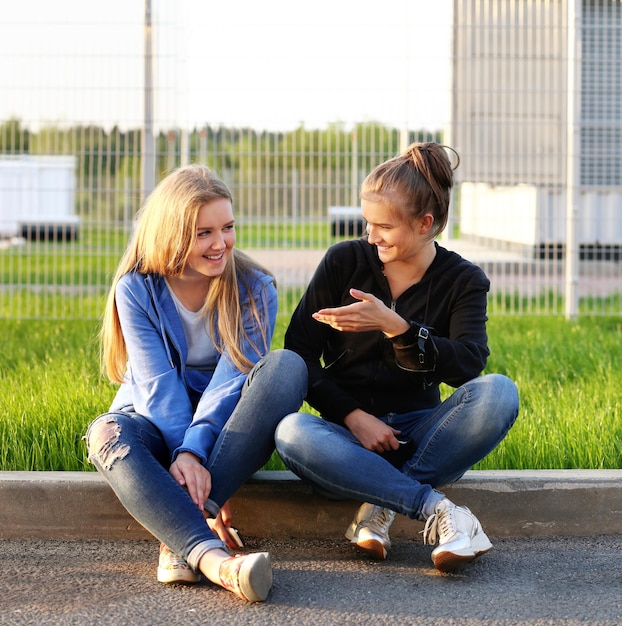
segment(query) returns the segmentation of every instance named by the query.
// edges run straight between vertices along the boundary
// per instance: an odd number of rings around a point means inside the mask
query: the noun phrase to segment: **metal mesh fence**
[[[622,3],[618,0],[492,0],[386,1],[387,23],[363,22],[352,40],[359,46],[339,52],[330,37],[351,37],[347,18],[361,12],[361,2],[345,2],[342,19],[326,27],[321,2],[311,32],[307,16],[279,15],[277,3],[264,3],[269,19],[247,11],[253,3],[237,2],[228,17],[211,8],[210,20],[197,30],[199,2],[151,0],[125,3],[123,11],[89,13],[87,3],[25,1],[3,20],[7,35],[0,44],[0,318],[97,318],[111,277],[130,235],[135,214],[151,185],[173,168],[192,161],[209,165],[228,183],[234,194],[239,246],[273,269],[280,284],[282,314],[290,313],[325,248],[337,240],[362,233],[357,189],[366,172],[413,141],[439,141],[455,147],[461,158],[449,225],[440,243],[480,264],[491,278],[490,314],[621,314],[622,189]],[[302,119],[307,99],[336,101],[332,116],[319,123]],[[347,95],[381,101],[375,117],[338,108]],[[215,50],[214,29],[230,32],[231,49]],[[247,63],[228,75],[219,72],[219,66],[236,60]],[[382,46],[376,42],[387,28],[400,45]],[[283,65],[283,55],[291,56],[305,83]],[[242,99],[245,113],[227,118],[226,109],[238,109]],[[265,111],[253,122],[244,116],[254,108]],[[402,79],[388,79],[393,69]]]

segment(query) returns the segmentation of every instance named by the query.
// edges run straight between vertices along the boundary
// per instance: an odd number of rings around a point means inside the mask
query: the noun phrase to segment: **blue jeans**
[[[89,426],[86,438],[90,459],[108,482],[123,505],[134,518],[158,539],[184,558],[196,569],[200,559],[207,550],[226,546],[210,529],[203,515],[183,487],[178,484],[169,472],[171,454],[158,430],[149,419],[135,413],[104,413]],[[242,389],[240,400],[219,436],[205,464],[211,475],[212,488],[205,508],[214,516],[224,504],[253,473],[266,463],[274,449],[274,434],[276,426],[283,417],[300,407],[306,392],[307,370],[305,363],[297,354],[287,350],[276,350],[268,354],[251,370]],[[113,447],[115,460],[110,462]]]
[[[331,492],[345,498],[373,503],[396,511],[414,519],[420,519],[424,503],[435,487],[454,482],[498,445],[508,432],[517,417],[519,405],[517,388],[509,378],[497,374],[489,374],[477,378],[463,385],[436,408],[403,414],[390,414],[379,418],[414,441],[417,451],[399,470],[376,453],[365,449],[347,428],[309,414],[295,413],[287,416],[278,427],[275,435],[277,451],[287,466],[296,474],[322,490]]]

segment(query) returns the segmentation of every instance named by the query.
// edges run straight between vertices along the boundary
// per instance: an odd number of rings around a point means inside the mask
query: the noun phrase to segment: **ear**
[[[428,213],[423,216],[420,220],[420,234],[424,235],[428,233],[433,226],[434,222],[434,218],[432,214]]]

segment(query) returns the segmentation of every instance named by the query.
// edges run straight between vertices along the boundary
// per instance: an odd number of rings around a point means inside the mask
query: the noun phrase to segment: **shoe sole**
[[[371,557],[377,560],[386,560],[388,552],[382,542],[373,539],[359,540],[355,535],[356,527],[357,525],[353,522],[346,531],[345,536],[350,542]]]
[[[366,554],[371,557],[377,560],[386,560],[387,555],[387,551],[382,543],[369,538],[368,540],[352,540],[351,543]]]
[[[433,562],[436,569],[441,572],[445,573],[453,571],[468,564],[480,556],[488,552],[492,549],[492,545],[490,547],[474,553],[466,554],[462,554],[450,552],[440,552],[433,556]]]
[[[249,602],[261,602],[266,599],[272,586],[272,571],[269,553],[265,552],[246,556],[240,568],[238,575],[240,590]]]
[[[200,581],[201,576],[189,570],[182,572],[178,570],[173,571],[165,570],[158,568],[157,577],[158,582],[165,584],[183,583],[190,584],[194,584]]]

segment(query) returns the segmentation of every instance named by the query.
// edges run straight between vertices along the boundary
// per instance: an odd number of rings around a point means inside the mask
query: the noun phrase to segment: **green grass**
[[[486,371],[508,374],[519,387],[521,407],[517,422],[504,442],[476,467],[480,469],[622,469],[622,334],[622,320],[618,317],[585,317],[573,323],[557,317],[493,317],[489,323],[491,354]]]
[[[561,317],[525,316],[493,316],[488,324],[492,354],[486,371],[505,373],[517,382],[521,399],[521,410],[516,424],[504,442],[475,468],[482,469],[622,468],[622,320],[618,317],[584,317],[572,324]],[[0,320],[3,354],[0,376],[0,470],[91,470],[82,438],[90,421],[108,408],[116,389],[99,375],[96,338],[98,323],[94,321]],[[287,318],[281,316],[273,345],[279,348],[282,344]],[[277,457],[273,458],[268,468],[283,468]]]
[[[3,367],[0,379],[0,470],[86,470],[86,452],[81,438],[89,421],[104,409],[113,397],[114,389],[99,377],[96,339],[97,323],[76,321],[12,321],[2,320],[0,324],[3,340]]]

